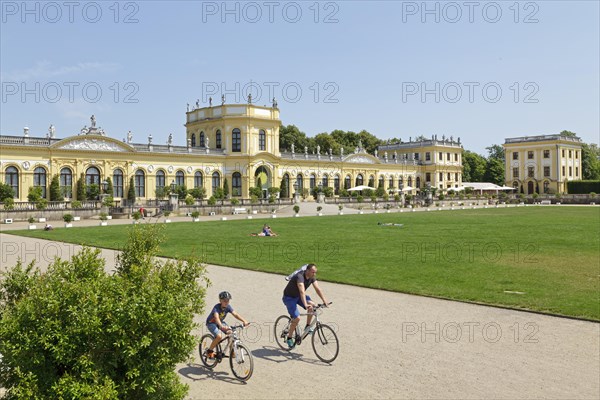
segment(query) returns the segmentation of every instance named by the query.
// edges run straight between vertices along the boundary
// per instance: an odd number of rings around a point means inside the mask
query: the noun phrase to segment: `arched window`
[[[543,191],[544,193],[548,193],[549,192],[549,188],[550,182],[548,181],[544,181],[543,186]]]
[[[349,175],[348,174],[345,178],[344,184],[344,188],[347,189],[351,188],[351,176]]]
[[[124,186],[123,171],[120,169],[115,169],[113,172],[113,195],[114,197],[123,198],[124,196]]]
[[[135,193],[136,197],[145,197],[145,175],[144,171],[140,170],[137,170],[135,174]]]
[[[176,172],[175,181],[176,186],[185,186],[185,176],[183,171],[180,170]]]
[[[235,196],[241,196],[242,188],[242,178],[240,173],[235,171],[232,175],[232,195]]]
[[[311,191],[315,188],[316,184],[316,178],[315,174],[311,174],[309,180],[309,186]]]
[[[194,177],[194,188],[199,188],[203,187],[203,176],[202,172],[198,171],[196,171]]]
[[[265,151],[266,149],[266,134],[264,130],[260,130],[259,133],[259,151]]]
[[[355,186],[358,186],[363,185],[364,181],[363,176],[362,174],[358,174],[355,180]]]
[[[389,179],[388,185],[388,189],[393,189],[394,187],[394,179],[392,175]]]
[[[373,188],[374,186],[375,188],[375,178],[372,174],[369,178],[369,181],[368,186]]]
[[[407,182],[409,187],[412,187],[412,178],[413,177],[409,176]]]
[[[400,176],[398,181],[399,183],[399,188],[401,184],[402,186],[403,184],[403,178],[404,177]]]
[[[191,138],[191,147],[196,147],[196,137],[195,133],[192,133]]]
[[[421,181],[420,177],[417,177],[416,180],[416,188],[420,188],[421,186]]]
[[[322,178],[322,184],[323,188],[328,187],[329,185],[329,178],[327,174],[324,174]]]
[[[241,133],[240,129],[236,128],[232,130],[232,152],[241,152]]]
[[[335,175],[334,180],[334,194],[339,194],[340,184],[340,177],[339,175]]]
[[[514,186],[512,187],[518,190],[519,188],[519,183],[516,181],[514,181],[512,186]]]
[[[222,137],[221,130],[217,130],[216,133],[216,147],[217,149],[221,149],[222,147]]]
[[[303,178],[302,174],[298,174],[296,178],[296,183],[298,187],[298,191],[301,195],[302,194],[303,188]]]
[[[220,176],[220,175],[216,170],[212,175],[212,188],[213,194],[215,193],[216,189],[221,187]]]
[[[18,199],[19,195],[19,173],[16,167],[11,166],[11,167],[6,168],[5,173],[5,183],[11,187],[13,191],[13,197]]]
[[[94,167],[89,167],[86,171],[86,185],[92,185],[92,184],[96,185],[100,185],[100,172],[98,168]]]
[[[166,176],[164,171],[162,170],[158,170],[156,173],[155,177],[156,183],[156,189],[158,190],[163,190],[166,184]]]
[[[382,174],[379,178],[378,183],[378,187],[384,188],[384,182],[385,180],[383,175]]]
[[[66,198],[72,198],[72,172],[70,168],[65,167],[60,170],[60,176],[59,181],[61,194]]]
[[[199,133],[199,142],[200,147],[205,147],[205,135],[203,131]]]
[[[34,171],[33,178],[34,176],[34,187],[41,187],[42,191],[42,197],[45,198],[47,193],[46,188],[46,170],[42,167],[37,167]]]

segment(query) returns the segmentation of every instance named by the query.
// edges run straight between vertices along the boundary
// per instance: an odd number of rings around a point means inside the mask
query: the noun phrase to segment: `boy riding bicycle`
[[[236,312],[233,309],[229,303],[232,297],[230,293],[226,291],[222,291],[219,295],[220,302],[214,306],[206,321],[206,326],[213,336],[214,338],[207,351],[207,358],[215,358],[214,348],[219,343],[222,338],[222,332],[226,334],[230,334],[231,330],[224,320],[228,313],[230,313],[237,319],[242,322],[244,326],[248,326],[248,322]]]

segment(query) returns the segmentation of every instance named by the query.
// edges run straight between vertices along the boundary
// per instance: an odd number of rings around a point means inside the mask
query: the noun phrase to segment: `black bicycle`
[[[339,351],[339,342],[336,333],[330,326],[323,324],[318,320],[323,308],[333,303],[326,304],[319,304],[313,307],[313,311],[303,314],[300,316],[313,315],[314,319],[310,326],[315,329],[311,332],[309,329],[302,333],[298,323],[295,334],[293,337],[295,343],[294,347],[300,345],[305,338],[311,335],[312,346],[316,356],[322,361],[326,363],[331,363],[337,358]],[[284,350],[291,350],[286,342],[291,324],[290,316],[284,315],[277,318],[274,327],[274,334],[278,345]]]
[[[207,350],[214,339],[213,335],[209,333],[202,336],[199,345],[199,352],[202,363],[208,368],[212,369],[225,358],[229,358],[230,366],[233,373],[236,378],[242,381],[247,381],[252,376],[253,370],[253,357],[248,349],[241,341],[238,334],[238,330],[243,329],[243,325],[237,325],[229,327],[232,332],[224,337],[214,348],[215,357],[210,359],[207,355]],[[221,346],[224,341],[229,341],[225,345]]]

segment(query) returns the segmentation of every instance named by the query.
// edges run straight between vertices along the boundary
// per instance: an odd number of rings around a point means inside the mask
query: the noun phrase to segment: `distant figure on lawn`
[[[52,225],[51,225],[47,223],[46,224],[44,228],[45,231],[49,231],[54,229],[53,228]]]
[[[264,224],[262,231],[259,233],[252,233],[249,235],[254,236],[262,236],[260,237],[269,236],[277,236],[277,234],[272,231],[270,226],[269,226],[266,224]]]

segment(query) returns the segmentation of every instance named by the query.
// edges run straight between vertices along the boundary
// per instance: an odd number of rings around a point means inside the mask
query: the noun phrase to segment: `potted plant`
[[[32,216],[31,215],[28,219],[29,226],[28,227],[29,230],[34,230],[36,229],[36,225],[34,225],[35,221],[35,218]]]
[[[299,217],[299,213],[300,207],[297,205],[296,204],[293,208],[293,209],[295,213],[294,217],[295,215],[295,217]]]
[[[363,210],[363,206],[362,205],[358,207],[359,213],[359,214],[363,214],[362,208]]]
[[[200,215],[199,211],[196,210],[191,213],[191,216],[193,220],[193,222],[199,222],[199,215]]]
[[[317,216],[322,216],[321,209],[322,211],[322,206],[318,206],[317,209]]]
[[[73,216],[70,214],[64,214],[63,217],[63,219],[65,223],[65,228],[69,228],[72,227]]]
[[[343,205],[339,204],[341,205],[338,205],[338,215],[343,215]]]
[[[277,209],[273,208],[271,210],[272,216],[271,214],[271,218],[275,218],[277,217],[276,214],[276,210]]]
[[[134,219],[133,224],[137,224],[141,218],[142,216],[140,211],[136,211],[132,213],[132,218]]]
[[[108,214],[103,212],[101,212],[99,218],[100,216],[100,226],[106,226],[108,225],[107,221],[108,217]]]
[[[388,203],[385,205],[386,213],[390,213],[391,211],[391,204]]]
[[[169,223],[172,221],[169,218],[169,217],[171,213],[170,211],[164,211],[165,223]]]

